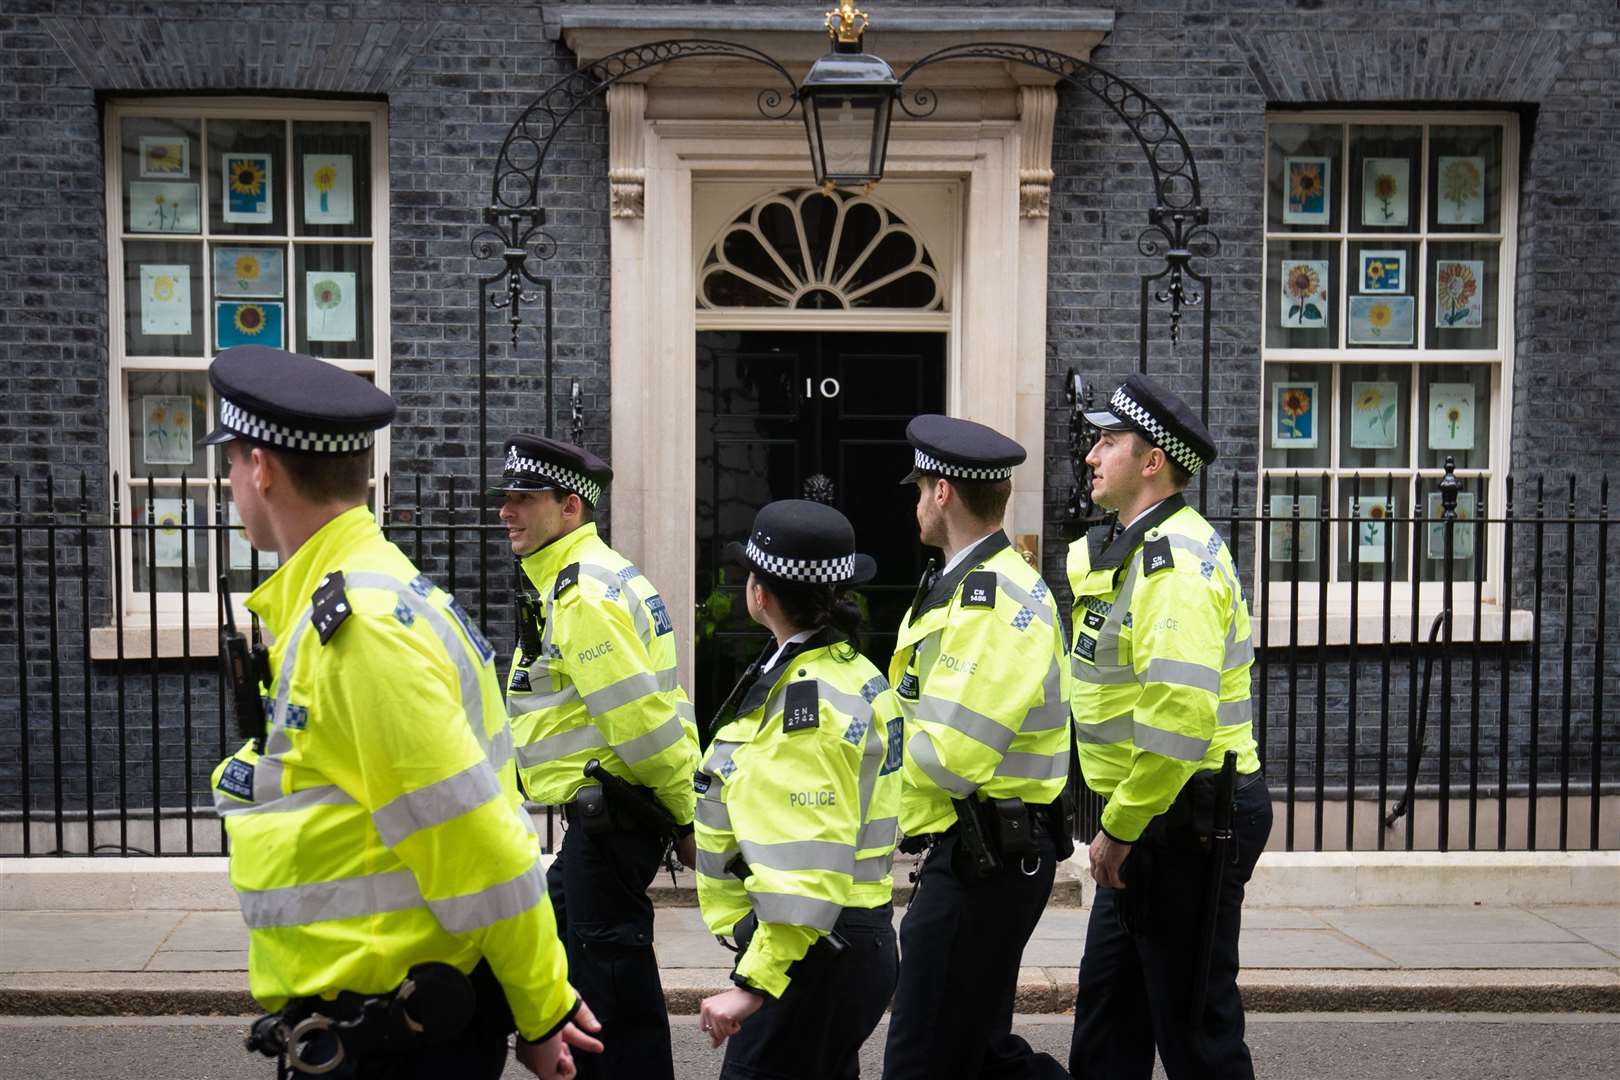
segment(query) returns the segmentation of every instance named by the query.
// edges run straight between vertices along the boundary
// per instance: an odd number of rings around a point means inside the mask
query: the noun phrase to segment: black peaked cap
[[[973,421],[936,414],[924,414],[914,418],[907,426],[906,436],[914,451],[914,467],[900,483],[908,484],[925,475],[937,475],[953,480],[993,482],[1010,478],[1014,467],[1026,461],[1026,451],[1019,443],[992,428]]]
[[[397,410],[393,398],[362,377],[315,357],[256,344],[226,348],[215,357],[207,372],[218,399],[218,427],[202,441],[209,446],[242,437],[282,449],[315,454],[348,454],[371,447],[375,431],[390,424]]]
[[[1084,418],[1098,429],[1112,431],[1134,431],[1162,450],[1191,474],[1216,461],[1218,452],[1211,434],[1194,409],[1180,398],[1147,376],[1137,374],[1129,377],[1114,391],[1105,409],[1087,412]]]
[[[612,469],[605,461],[590,451],[571,443],[539,435],[520,433],[509,437],[505,443],[502,475],[488,489],[489,494],[517,491],[557,490],[576,494],[593,508],[599,504],[604,491],[612,479]]]

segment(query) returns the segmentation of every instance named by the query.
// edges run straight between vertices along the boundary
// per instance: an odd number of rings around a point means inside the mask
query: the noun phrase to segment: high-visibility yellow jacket
[[[1012,547],[1005,533],[998,531],[977,544],[954,569],[920,592],[900,626],[889,675],[905,713],[907,734],[900,827],[909,835],[943,832],[957,821],[951,798],[1020,798],[1033,805],[1056,801],[1067,778],[1070,746],[1066,646],[1062,625],[1047,585]]]
[[[538,592],[542,623],[538,654],[529,656],[519,642],[507,686],[507,706],[516,740],[519,769],[529,797],[543,804],[567,803],[588,780],[582,773],[586,762],[596,757],[611,774],[651,789],[680,824],[692,821],[694,797],[690,782],[699,757],[694,711],[678,681],[674,627],[662,599],[640,571],[601,540],[594,524],[586,524],[521,559],[522,570]]]
[[[576,1004],[542,871],[538,838],[517,790],[511,742],[490,646],[453,598],[431,584],[381,532],[369,510],[357,506],[325,524],[246,600],[272,638],[268,729],[261,754],[249,742],[213,772],[213,793],[231,839],[230,876],[248,926],[250,990],[267,1009],[277,1010],[293,997],[392,991],[416,963],[443,960],[469,973],[484,957],[502,985],[523,1036],[541,1038],[570,1016]]]
[[[1178,494],[1158,505],[1110,543],[1106,529],[1095,529],[1069,548],[1068,571],[1074,597],[1073,706],[1082,772],[1089,787],[1108,798],[1100,824],[1115,839],[1134,843],[1153,817],[1166,810],[1196,769],[1219,769],[1227,749],[1239,752],[1238,771],[1247,775],[1260,767],[1251,725],[1250,671],[1254,658],[1248,609],[1233,561],[1219,533]]]
[[[727,936],[751,909],[759,925],[736,967],[737,974],[775,997],[790,983],[786,969],[832,928],[844,907],[873,908],[891,902],[891,862],[897,837],[903,722],[898,705],[878,669],[832,632],[822,631],[801,645],[794,645],[743,694],[734,719],[719,728],[695,780],[697,799],[698,895],[709,930]]]

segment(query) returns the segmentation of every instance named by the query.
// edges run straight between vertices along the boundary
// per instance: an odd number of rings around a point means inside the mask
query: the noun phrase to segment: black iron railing
[[[1278,843],[1290,849],[1571,849],[1620,847],[1620,740],[1606,700],[1616,669],[1610,520],[1606,479],[1507,482],[1492,505],[1484,480],[1441,477],[1339,479],[1340,501],[1330,503],[1331,478],[1305,475],[1245,487],[1237,476],[1207,479],[1200,499],[1228,540],[1254,612],[1256,736],[1279,811]],[[236,743],[221,700],[212,643],[218,601],[204,593],[189,607],[162,593],[150,568],[133,591],[126,566],[155,567],[162,529],[180,580],[194,580],[193,566],[228,567],[227,490],[210,483],[208,522],[156,522],[152,505],[93,510],[86,478],[67,486],[41,478],[0,484],[0,635],[0,855],[123,853],[182,855],[222,851],[225,838],[209,799],[209,774]],[[446,475],[383,485],[383,527],[425,573],[458,596],[501,648],[513,639],[509,576],[481,573],[481,565],[508,566],[504,535],[470,481]],[[236,570],[244,591],[270,571],[266,565]],[[1089,837],[1100,804],[1087,799],[1080,830]],[[1476,514],[1457,509],[1472,483]],[[1442,513],[1430,513],[1429,494],[1441,495]],[[168,634],[174,648],[149,648]],[[180,507],[192,506],[182,480]]]

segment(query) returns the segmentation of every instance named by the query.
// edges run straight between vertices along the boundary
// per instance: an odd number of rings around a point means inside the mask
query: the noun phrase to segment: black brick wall
[[[409,502],[419,475],[433,507],[453,501],[458,522],[478,520],[470,484],[478,473],[476,276],[496,270],[470,253],[494,158],[512,120],[542,86],[575,67],[539,4],[177,2],[160,6],[104,0],[9,0],[0,14],[0,463],[0,506],[13,507],[10,477],[26,476],[21,508],[37,513],[52,505],[40,477],[56,474],[55,508],[74,509],[82,469],[93,514],[106,513],[107,304],[100,103],[109,96],[187,92],[359,96],[388,101],[391,186],[392,387],[402,406],[390,463],[398,499]],[[1542,14],[1543,5],[1425,0],[1395,3],[1129,0],[1093,60],[1138,85],[1178,119],[1194,148],[1222,253],[1205,267],[1215,274],[1211,418],[1223,450],[1211,505],[1224,511],[1233,473],[1251,507],[1259,440],[1258,296],[1265,110],[1318,106],[1513,107],[1526,115],[1521,183],[1512,463],[1516,475],[1580,473],[1583,506],[1620,457],[1611,419],[1620,409],[1620,290],[1596,260],[1620,242],[1620,15],[1608,0],[1578,0]],[[1137,146],[1089,94],[1063,91],[1054,147],[1048,342],[1050,377],[1045,574],[1061,590],[1069,478],[1061,375],[1072,364],[1105,385],[1135,367],[1138,274],[1152,266],[1136,249],[1151,198]],[[597,105],[579,115],[557,149],[546,200],[557,255],[544,266],[556,289],[557,423],[565,429],[569,380],[582,381],[589,445],[606,452],[609,426],[606,116]],[[74,645],[80,601],[76,579],[48,598],[45,533],[7,534],[0,549],[0,760],[20,749],[20,658],[26,655],[34,797],[51,776],[49,615],[59,613],[64,762],[83,762],[83,662]],[[1555,527],[1546,537],[1548,629],[1541,641],[1543,743],[1556,735],[1565,635],[1563,559],[1579,560],[1571,626],[1573,700],[1593,699],[1594,577],[1607,567],[1592,535],[1572,547]],[[530,328],[512,349],[492,312],[489,435],[544,424],[539,338]],[[1288,740],[1285,710],[1271,716],[1267,748],[1275,770],[1292,754],[1304,777],[1317,761],[1315,675],[1299,684],[1298,737]],[[165,794],[179,801],[183,664],[164,662],[157,674]],[[100,791],[116,790],[115,715],[110,667],[96,665],[90,695]],[[1343,781],[1348,707],[1343,650],[1329,657],[1324,724],[1327,777]],[[1196,391],[1198,326],[1172,351],[1156,314],[1151,369],[1184,391]],[[1523,778],[1531,656],[1512,649],[1510,754]],[[1357,763],[1360,778],[1376,775],[1378,706],[1366,704],[1382,674],[1363,670]],[[151,678],[126,683],[132,760],[150,754]],[[111,589],[101,551],[92,551],[93,623],[107,621]],[[1397,650],[1393,745],[1405,747],[1406,652]],[[1516,557],[1515,603],[1533,604],[1530,543]],[[196,664],[194,715],[216,717],[209,674]],[[469,601],[478,584],[478,561],[461,553],[456,575]],[[194,740],[194,782],[212,765],[214,737]],[[18,803],[18,772],[0,768],[0,807]],[[497,591],[510,570],[494,544],[485,565]],[[77,536],[60,535],[59,566],[77,567]],[[1274,667],[1268,702],[1287,701],[1287,671]],[[443,580],[448,571],[442,540],[424,562]],[[1577,743],[1589,746],[1590,707],[1575,715]],[[1619,736],[1605,749],[1608,776],[1620,775]],[[483,616],[502,639],[507,610],[491,605]],[[128,784],[146,791],[151,777],[135,769]],[[1601,690],[1617,692],[1612,662]],[[1611,601],[1605,633],[1619,634]]]

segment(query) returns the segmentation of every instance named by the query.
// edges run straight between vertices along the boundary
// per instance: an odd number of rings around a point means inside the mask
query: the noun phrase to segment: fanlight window
[[[914,230],[887,208],[865,196],[839,190],[802,189],[772,195],[755,204],[727,226],[706,256],[699,275],[698,298],[700,308],[881,309],[941,310],[943,301],[939,270]]]

